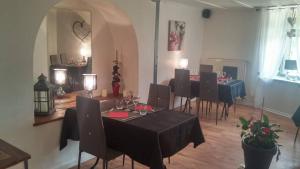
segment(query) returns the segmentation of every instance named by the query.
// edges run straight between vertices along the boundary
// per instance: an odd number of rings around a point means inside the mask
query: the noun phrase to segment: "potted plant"
[[[271,163],[274,155],[277,153],[276,161],[278,161],[280,153],[279,145],[278,145],[277,141],[279,137],[277,132],[281,132],[280,125],[276,124],[269,124],[269,118],[265,115],[263,115],[261,120],[254,120],[252,117],[249,121],[242,117],[240,117],[240,121],[242,125],[242,130],[241,134],[242,140],[242,147],[244,151],[245,169],[269,169]]]

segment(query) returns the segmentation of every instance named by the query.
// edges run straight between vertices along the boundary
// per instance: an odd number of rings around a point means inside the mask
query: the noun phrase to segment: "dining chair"
[[[238,68],[233,66],[223,66],[223,72],[227,73],[226,74],[226,76],[228,76],[232,78],[233,80],[237,80],[238,76]]]
[[[169,86],[162,85],[158,84],[150,84],[150,86],[149,91],[147,104],[152,106],[154,107],[161,108],[164,110],[169,110],[170,104],[170,96],[171,90]]]
[[[116,104],[116,100],[112,99],[111,100],[107,100],[103,101],[100,102],[100,110],[101,112],[108,111],[114,108],[115,108]],[[123,154],[123,167],[125,164],[125,154]],[[133,159],[132,161],[132,166],[133,164]]]
[[[231,77],[233,80],[237,80],[238,78],[238,67],[232,66],[223,66],[223,72],[225,72],[227,77]],[[241,99],[239,98],[234,98],[234,106],[233,104],[234,108],[234,115],[236,115],[236,105],[237,99]]]
[[[59,56],[57,55],[50,55],[50,59],[51,65],[61,65],[61,60]]]
[[[76,105],[80,140],[79,146],[78,169],[80,169],[81,155],[82,151],[88,153],[97,157],[95,164],[90,169],[94,169],[98,163],[100,157],[103,161],[103,169],[108,169],[108,161],[112,160],[122,155],[123,154],[112,149],[107,146],[106,142],[106,138],[103,124],[101,115],[100,102],[97,100],[80,96],[76,96]]]
[[[200,75],[201,79],[199,88],[199,98],[197,104],[197,115],[199,116],[200,103],[199,100],[203,100],[207,101],[206,110],[206,115],[207,117],[207,113],[211,111],[212,107],[212,103],[215,102],[217,106],[216,109],[216,124],[217,126],[218,118],[219,99],[218,86],[217,79],[217,75],[216,73],[206,72],[201,72]],[[203,115],[203,110],[202,112],[202,117]]]
[[[63,65],[69,64],[69,60],[67,55],[64,53],[60,54],[60,56],[61,64],[65,64]]]
[[[189,113],[190,112],[191,106],[191,88],[190,75],[190,71],[185,69],[175,69],[175,78],[174,93],[173,104],[173,108],[174,110],[175,99],[177,96],[181,98],[180,105],[180,111],[182,111],[182,99],[185,98],[186,98],[185,106],[183,111],[188,110]],[[188,109],[187,108],[188,105]]]
[[[295,144],[297,139],[300,127],[300,105],[297,110],[292,117],[292,119],[297,128],[298,128],[295,136],[294,143]]]
[[[213,65],[200,64],[200,72],[213,72]]]
[[[170,106],[170,100],[171,90],[169,86],[162,85],[158,84],[150,84],[150,86],[149,91],[147,104],[153,106],[153,107],[162,108],[162,110],[169,110]],[[170,157],[168,157],[168,162],[170,165]]]

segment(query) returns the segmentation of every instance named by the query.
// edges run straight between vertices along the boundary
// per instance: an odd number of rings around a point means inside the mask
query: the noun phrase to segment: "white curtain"
[[[295,48],[295,58],[292,58],[298,61],[297,62],[298,72],[300,75],[300,8],[297,8],[296,11],[296,23],[295,27],[296,31],[295,46],[296,50]]]
[[[261,13],[261,21],[260,36],[258,53],[259,57],[259,77],[265,80],[269,80],[278,74],[279,68],[284,58],[283,56],[287,53],[290,48],[287,35],[288,28],[288,24],[287,19],[289,16],[290,9],[284,9],[263,10]]]
[[[261,10],[261,15],[259,28],[259,32],[257,48],[257,54],[254,63],[253,68],[257,68],[258,64],[259,74],[257,78],[257,74],[253,74],[253,79],[257,79],[256,80],[253,85],[254,99],[254,103],[255,107],[260,107],[264,97],[264,93],[266,89],[269,85],[267,84],[276,76],[277,76],[280,70],[280,66],[283,69],[285,59],[289,59],[298,60],[298,72],[300,69],[300,8],[295,9],[296,15],[296,23],[293,28],[296,29],[296,37],[291,39],[287,36],[287,32],[292,28],[288,21],[288,17],[292,17],[292,12],[291,8],[286,8],[284,9]]]

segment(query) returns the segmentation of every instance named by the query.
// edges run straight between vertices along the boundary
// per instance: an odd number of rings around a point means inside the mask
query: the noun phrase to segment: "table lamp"
[[[97,88],[97,75],[95,74],[83,74],[83,76],[84,90],[88,91],[87,92],[89,97],[92,98],[93,96],[93,90],[96,90]]]
[[[56,94],[57,94],[58,97],[63,97],[65,95],[65,91],[63,89],[63,85],[65,84],[66,80],[66,75],[67,69],[54,69],[55,82],[58,86],[59,84],[59,87]]]
[[[297,68],[298,70],[297,65],[297,61],[295,60],[285,60],[285,66],[284,68],[287,72],[287,78],[290,80],[295,80],[296,77],[297,79]]]
[[[186,58],[180,58],[179,63],[179,67],[182,69],[186,69],[188,65],[188,59]]]

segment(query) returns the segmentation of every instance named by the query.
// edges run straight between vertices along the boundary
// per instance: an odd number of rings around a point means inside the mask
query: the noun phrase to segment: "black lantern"
[[[54,112],[55,112],[54,93],[54,89],[53,85],[46,81],[47,77],[42,74],[38,77],[38,81],[34,86],[34,113],[39,116],[42,115],[48,115],[53,113]]]

